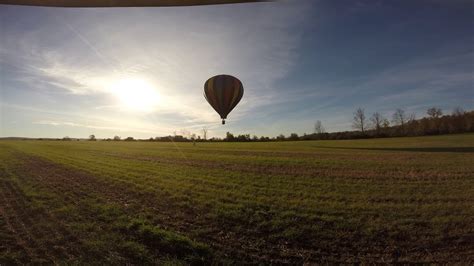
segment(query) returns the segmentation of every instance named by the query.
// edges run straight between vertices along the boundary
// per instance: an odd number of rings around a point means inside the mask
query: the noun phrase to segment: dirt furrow
[[[3,239],[6,241],[8,237],[12,242],[7,244],[11,246],[8,248],[13,248],[18,253],[17,258],[13,258],[18,264],[19,260],[23,262],[30,261],[34,258],[36,253],[35,250],[37,247],[33,245],[33,244],[28,237],[28,234],[25,234],[25,229],[22,224],[17,222],[17,219],[11,215],[7,215],[7,213],[13,213],[14,209],[4,200],[5,196],[3,192],[0,189],[0,197],[2,197],[2,200],[0,200],[1,207],[0,208],[0,216],[7,235],[5,235]]]
[[[71,248],[71,243],[77,241],[73,235],[68,229],[64,227],[60,220],[54,217],[45,209],[38,207],[33,207],[31,202],[14,181],[4,179],[1,183],[2,201],[2,214],[10,231],[14,234],[20,246],[23,247],[32,261],[53,263],[59,260],[72,260],[77,257],[80,252],[76,249]]]
[[[357,244],[350,243],[351,237],[344,236],[348,241],[338,240],[344,242],[344,253],[350,257],[340,258],[333,258],[330,254],[341,254],[335,251],[334,247],[324,246],[326,240],[310,239],[312,243],[294,242],[284,242],[267,238],[261,228],[256,231],[251,223],[240,222],[236,225],[231,223],[225,218],[221,220],[215,220],[205,215],[209,210],[194,206],[181,206],[174,201],[172,196],[157,190],[143,191],[119,178],[95,176],[89,172],[67,166],[26,154],[16,154],[22,163],[16,170],[22,178],[31,180],[62,197],[67,204],[78,204],[81,200],[96,199],[120,205],[125,212],[132,216],[143,214],[149,214],[160,227],[187,235],[194,235],[196,239],[210,245],[227,257],[242,261],[255,262],[255,261],[279,263],[301,263],[305,261],[325,261],[321,258],[327,258],[333,261],[354,261],[353,256],[360,251],[353,249]],[[374,243],[370,251],[364,252],[363,256],[368,258],[373,251],[379,257],[390,257],[391,255],[382,250],[383,243]],[[196,235],[196,231],[206,232]],[[271,212],[267,218],[271,220]],[[350,234],[354,232],[344,232]]]
[[[6,222],[7,227],[15,236],[18,245],[22,247],[26,251],[28,256],[34,260],[38,260],[39,259],[51,262],[51,258],[46,251],[37,240],[37,236],[33,227],[34,223],[26,212],[27,212],[28,206],[22,202],[22,195],[12,190],[12,185],[7,181],[3,180],[1,183],[1,190],[2,206],[4,206],[2,214]]]
[[[139,213],[151,213],[155,221],[163,228],[187,235],[197,227],[206,228],[208,234],[199,236],[197,240],[202,241],[225,253],[229,256],[243,260],[246,258],[250,261],[262,260],[267,261],[284,262],[297,255],[291,255],[290,248],[285,246],[279,247],[268,244],[267,251],[259,249],[259,255],[251,251],[255,250],[255,243],[262,240],[259,236],[240,235],[224,224],[215,224],[219,221],[211,221],[206,217],[198,215],[198,211],[193,208],[185,208],[178,206],[166,195],[158,195],[151,192],[137,191],[125,183],[115,180],[107,181],[93,176],[83,171],[73,170],[61,165],[35,157],[20,154],[23,164],[18,171],[28,175],[28,178],[35,179],[49,190],[61,195],[65,195],[66,201],[72,204],[76,204],[82,199],[98,196],[108,202],[118,204],[131,215]],[[279,256],[281,247],[285,249],[286,258]],[[227,228],[225,233],[221,230],[209,232],[215,228]]]
[[[268,164],[255,164],[235,163],[194,159],[178,160],[174,158],[170,158],[155,156],[133,156],[109,153],[107,156],[129,160],[142,161],[164,164],[180,165],[200,168],[205,169],[214,169],[238,172],[243,172],[261,175],[278,176],[323,178],[339,179],[354,182],[364,182],[370,180],[387,182],[402,181],[405,183],[408,181],[426,181],[433,182],[434,180],[450,182],[460,179],[465,178],[467,174],[466,172],[450,172],[449,176],[439,176],[439,171],[429,169],[421,171],[411,171],[410,168],[400,169],[386,169],[382,171],[376,168],[359,170],[355,169],[348,169],[340,167],[306,165]],[[311,185],[311,182],[291,178],[291,183],[302,181]]]

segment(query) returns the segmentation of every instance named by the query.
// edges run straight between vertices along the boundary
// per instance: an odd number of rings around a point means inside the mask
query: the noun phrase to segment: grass
[[[444,136],[362,140],[253,143],[199,143],[195,146],[188,143],[110,142],[0,141],[0,263],[83,263],[190,264],[342,262],[354,263],[361,262],[473,262],[474,256],[474,134]]]

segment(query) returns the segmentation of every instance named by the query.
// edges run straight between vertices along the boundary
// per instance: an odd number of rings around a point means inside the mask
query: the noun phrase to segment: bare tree
[[[93,134],[89,136],[89,140],[92,141],[96,141],[96,139],[95,134],[94,136]]]
[[[465,114],[466,113],[464,109],[458,106],[458,107],[455,108],[452,113],[453,116],[461,116]]]
[[[366,119],[365,112],[363,108],[359,108],[354,112],[353,123],[353,128],[359,130],[363,133],[365,133],[366,123]]]
[[[325,133],[325,128],[323,126],[321,121],[319,120],[317,120],[314,127],[314,133],[319,134]]]
[[[206,140],[207,140],[207,137],[208,129],[205,127],[204,126],[202,130],[203,134],[203,139]]]
[[[464,132],[466,129],[466,125],[465,114],[466,114],[465,110],[458,106],[453,110],[452,115],[454,119],[452,121],[452,126],[456,132]]]
[[[442,116],[442,110],[440,108],[434,107],[432,107],[427,110],[427,114],[431,117],[430,118],[434,119],[438,118]]]
[[[376,134],[379,135],[380,135],[381,131],[381,129],[384,125],[385,120],[386,120],[380,113],[376,112],[375,112],[370,119],[371,123],[372,123],[372,127],[376,130]]]
[[[189,130],[185,129],[181,129],[180,132],[181,135],[186,138],[190,138],[191,136],[191,132]]]
[[[392,120],[392,122],[396,125],[400,126],[402,133],[406,132],[405,131],[405,126],[408,121],[408,118],[404,109],[398,108],[393,115]]]

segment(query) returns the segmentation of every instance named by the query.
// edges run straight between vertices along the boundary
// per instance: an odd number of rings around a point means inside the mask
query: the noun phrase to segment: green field
[[[474,262],[474,134],[462,135],[366,140],[279,142],[263,143],[199,143],[195,146],[190,143],[58,141],[0,141],[0,264],[23,263],[169,264],[248,263],[375,262]]]

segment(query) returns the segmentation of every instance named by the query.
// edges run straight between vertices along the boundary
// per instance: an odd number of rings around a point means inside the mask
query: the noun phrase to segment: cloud
[[[122,78],[136,77],[149,79],[163,97],[163,105],[158,107],[151,116],[160,119],[174,118],[179,119],[177,126],[190,127],[212,123],[219,119],[202,97],[202,87],[206,79],[216,74],[226,73],[235,75],[242,80],[246,89],[244,99],[233,114],[233,119],[238,120],[260,105],[272,102],[275,97],[274,84],[288,73],[295,61],[298,53],[299,35],[293,31],[305,16],[305,5],[294,5],[284,2],[268,4],[211,7],[191,9],[175,9],[87,10],[73,11],[54,9],[38,10],[42,26],[33,30],[19,29],[23,34],[12,35],[0,52],[1,63],[16,69],[16,75],[8,78],[22,83],[30,89],[44,92],[61,91],[74,95],[88,96],[92,98],[106,94],[112,95],[111,84]],[[105,112],[111,113],[120,108],[115,102],[95,106]]]
[[[363,107],[368,114],[378,111],[390,118],[395,108],[404,108],[420,117],[425,115],[426,109],[432,106],[438,106],[446,110],[459,106],[473,106],[474,92],[465,88],[472,88],[474,81],[470,65],[474,59],[474,52],[467,50],[461,49],[446,49],[406,61],[394,66],[351,79],[343,79],[326,83],[318,83],[317,79],[311,86],[303,85],[297,90],[291,90],[291,94],[275,100],[273,105],[265,107],[275,113],[277,118],[272,118],[275,130],[289,135],[294,128],[304,128],[308,133],[317,119],[322,120],[326,128],[333,131],[346,130],[350,129],[352,113],[357,107]],[[271,119],[269,112],[262,112],[256,114],[262,121]]]
[[[61,121],[56,121],[42,120],[40,121],[36,121],[32,123],[35,124],[42,125],[57,126],[78,127],[88,128],[93,129],[104,130],[118,132],[125,132],[144,133],[153,134],[157,132],[146,128],[134,128],[124,127],[110,126],[106,126],[90,124],[82,124],[73,122]]]
[[[437,105],[443,108],[460,105],[466,108],[472,107],[472,63],[474,55],[464,40],[446,40],[450,47],[426,45],[428,49],[421,51],[416,43],[405,43],[410,36],[405,33],[384,38],[377,34],[366,36],[358,33],[368,25],[351,25],[352,36],[345,24],[340,21],[341,8],[333,9],[326,4],[310,1],[280,1],[250,5],[189,8],[73,9],[48,9],[1,7],[0,14],[6,23],[2,27],[0,54],[2,97],[1,101],[10,104],[2,110],[10,122],[22,114],[28,117],[30,126],[35,122],[46,121],[57,123],[56,127],[94,127],[107,133],[114,130],[136,130],[142,134],[167,134],[184,129],[195,132],[204,127],[210,128],[213,135],[223,136],[226,131],[272,135],[284,133],[311,131],[313,120],[322,120],[328,130],[345,130],[350,128],[350,117],[356,107],[365,107],[367,112],[380,111],[387,113],[400,106],[422,112],[426,105]],[[245,90],[243,100],[231,114],[225,128],[219,125],[219,117],[203,98],[202,91],[204,82],[215,74],[232,74],[242,80]],[[113,91],[113,83],[126,78],[146,79],[157,89],[162,100],[150,113],[126,110]],[[367,1],[359,1],[360,10],[387,12],[386,5],[367,7]],[[383,56],[386,51],[400,58],[394,61],[391,56]],[[339,45],[338,40],[344,40],[348,45]],[[406,20],[405,27],[414,21]],[[337,9],[337,14],[330,13]]]

